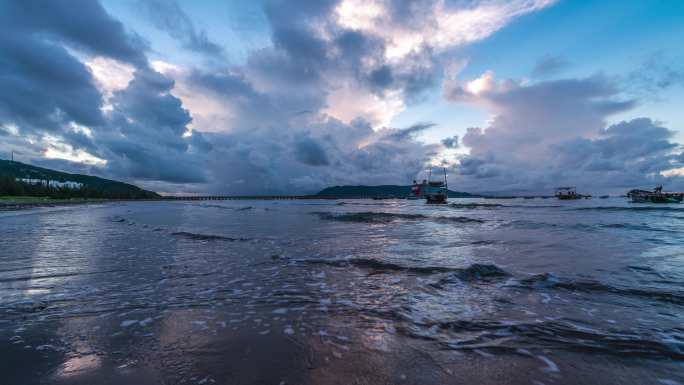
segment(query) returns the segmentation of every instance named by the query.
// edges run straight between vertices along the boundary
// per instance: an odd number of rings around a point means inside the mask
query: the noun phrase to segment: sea
[[[0,212],[0,384],[18,384],[543,384],[684,384],[684,204],[632,204],[621,198],[560,201],[553,199],[452,199],[444,206],[409,200],[273,200],[121,202]]]

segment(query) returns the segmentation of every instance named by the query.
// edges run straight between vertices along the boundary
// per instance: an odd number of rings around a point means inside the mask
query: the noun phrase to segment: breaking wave
[[[569,209],[576,211],[592,211],[615,212],[633,212],[644,211],[667,212],[684,212],[684,207],[662,206],[601,206],[597,207],[582,207]]]
[[[493,203],[453,203],[449,204],[449,206],[454,208],[465,209],[489,209],[493,208],[506,207],[505,205]]]
[[[347,222],[370,223],[388,223],[396,221],[420,221],[425,220],[446,223],[482,223],[485,221],[475,218],[461,217],[429,216],[421,214],[390,213],[386,212],[367,212],[345,213],[316,212],[320,219]]]
[[[507,205],[495,203],[474,203],[455,203],[449,204],[450,207],[460,209],[485,209],[512,208],[523,208],[527,209],[544,208],[557,208],[563,206],[557,205],[514,205]]]
[[[400,331],[412,337],[438,341],[450,349],[493,352],[512,353],[532,356],[531,352],[525,349],[549,349],[619,355],[627,355],[646,358],[657,358],[684,359],[681,342],[675,344],[671,341],[682,341],[684,329],[661,330],[658,336],[642,334],[632,331],[608,331],[598,330],[589,325],[584,325],[578,321],[563,319],[554,320],[538,320],[530,322],[520,322],[485,320],[460,320],[441,322],[427,322],[400,329]]]
[[[352,266],[358,268],[372,270],[376,273],[393,272],[404,272],[416,274],[426,275],[442,273],[450,273],[453,277],[457,277],[464,281],[474,281],[488,278],[508,276],[509,274],[502,269],[495,265],[489,264],[473,264],[466,268],[459,268],[439,266],[406,266],[384,261],[366,258],[349,258],[351,259],[337,260],[311,259],[297,261],[309,264],[319,264],[337,267],[348,267]]]
[[[612,286],[599,281],[591,280],[577,280],[560,278],[550,273],[544,273],[520,280],[520,285],[525,288],[535,289],[542,288],[559,289],[577,292],[590,292],[607,293],[624,296],[636,297],[677,304],[684,305],[684,293],[678,293],[645,289]]]
[[[230,237],[215,235],[205,234],[186,232],[175,232],[170,235],[182,238],[199,241],[228,241],[232,242],[237,241],[249,241],[249,238],[241,238],[243,237],[238,238]]]
[[[233,207],[214,204],[200,204],[199,207],[208,208],[214,208],[226,210],[243,211],[251,210],[254,208],[251,206]]]

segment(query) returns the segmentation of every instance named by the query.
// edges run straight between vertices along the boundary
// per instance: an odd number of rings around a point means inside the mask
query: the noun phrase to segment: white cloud
[[[680,168],[676,168],[663,171],[660,172],[660,175],[670,178],[671,177],[684,177],[684,167],[678,167]]]
[[[128,84],[133,78],[135,70],[133,66],[110,58],[102,57],[95,57],[90,60],[86,60],[84,63],[89,69],[93,76],[99,89],[104,97],[104,102],[102,109],[106,111],[111,111],[112,106],[109,102],[114,92],[121,90],[126,88]]]
[[[107,160],[99,158],[81,149],[74,149],[74,147],[58,138],[47,135],[43,137],[43,141],[46,147],[43,154],[44,157],[50,159],[57,159],[66,160],[77,163],[98,166],[103,166],[107,164]]]
[[[549,192],[556,185],[575,185],[586,190],[607,190],[616,191],[658,183],[677,182],[676,178],[681,176],[681,148],[671,140],[673,133],[658,122],[645,118],[632,119],[608,126],[608,116],[629,111],[634,105],[634,100],[622,100],[620,90],[614,80],[603,76],[597,76],[581,79],[564,79],[534,83],[516,80],[497,81],[490,71],[471,81],[448,83],[445,87],[445,96],[454,102],[483,104],[495,115],[486,127],[470,127],[461,140],[470,153],[459,158],[454,166],[456,182],[474,191],[528,190]]]
[[[343,0],[336,9],[338,24],[343,27],[361,31],[382,38],[387,44],[385,55],[388,60],[400,60],[410,54],[429,47],[438,51],[467,44],[484,39],[505,26],[518,17],[544,8],[554,3],[556,0],[530,0],[484,1],[460,8],[452,6],[445,0],[412,3],[405,12],[412,14],[410,18],[395,17],[397,4],[386,0]]]
[[[359,117],[364,117],[368,120],[375,129],[389,126],[392,118],[404,110],[405,106],[401,93],[398,91],[391,91],[382,97],[352,85],[346,85],[337,89],[330,93],[327,99],[328,107],[323,110],[323,112],[344,122],[349,123]]]

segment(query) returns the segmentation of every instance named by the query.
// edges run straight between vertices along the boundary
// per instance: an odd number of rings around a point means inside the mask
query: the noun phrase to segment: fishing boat
[[[432,172],[430,168],[427,183],[423,187],[422,192],[425,198],[427,203],[434,204],[443,204],[447,202],[448,194],[448,189],[446,168],[444,168],[444,181],[433,181],[431,176]]]
[[[575,187],[558,187],[555,192],[555,196],[560,200],[570,200],[583,199],[587,199],[591,198],[591,195],[586,195],[578,194]]]
[[[415,180],[413,180],[413,182],[410,193],[407,198],[409,200],[417,200],[422,198],[423,187],[426,185],[427,181],[423,180],[420,184]]]
[[[631,190],[627,193],[627,197],[631,200],[632,203],[681,203],[684,198],[684,193],[680,192],[662,192],[662,186],[658,186],[652,191],[635,189]]]

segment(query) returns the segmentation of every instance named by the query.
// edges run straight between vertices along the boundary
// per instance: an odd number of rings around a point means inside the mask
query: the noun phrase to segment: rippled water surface
[[[517,200],[451,200],[448,206],[428,206],[418,201],[254,201],[136,202],[0,213],[0,368],[3,384],[403,384],[684,384],[684,205],[635,205],[613,198],[563,202],[551,199]]]

